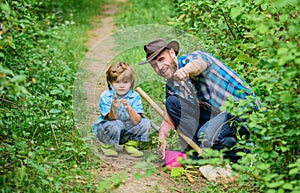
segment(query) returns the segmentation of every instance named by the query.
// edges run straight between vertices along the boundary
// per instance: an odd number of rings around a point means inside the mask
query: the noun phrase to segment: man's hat
[[[146,53],[146,61],[139,62],[139,64],[144,64],[148,63],[152,60],[156,58],[164,49],[169,48],[173,48],[176,54],[177,55],[179,51],[179,43],[176,41],[172,41],[167,44],[163,39],[158,39],[153,41],[148,43],[149,44],[144,45],[144,49]]]

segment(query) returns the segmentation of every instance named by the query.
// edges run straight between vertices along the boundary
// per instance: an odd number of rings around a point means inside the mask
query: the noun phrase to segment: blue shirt
[[[251,94],[249,85],[243,80],[232,70],[215,57],[208,53],[200,51],[196,51],[189,54],[178,57],[178,63],[179,69],[183,67],[193,60],[200,59],[206,62],[207,66],[205,70],[195,77],[191,77],[186,80],[184,85],[173,79],[168,79],[166,87],[166,98],[170,95],[176,95],[193,103],[195,103],[199,101],[206,102],[215,108],[218,109],[225,104],[229,97],[233,97],[234,100],[237,101],[244,99]],[[256,102],[258,106],[258,102],[256,101]]]
[[[104,121],[108,121],[108,120],[107,116],[110,111],[112,102],[114,98],[113,95],[113,90],[107,90],[103,92],[100,97],[100,101],[99,105],[100,115],[97,121],[97,123],[103,122]],[[141,96],[136,92],[132,90],[128,90],[130,91],[122,98],[124,99],[128,101],[128,102],[135,111],[140,114],[144,114],[144,110],[142,104]],[[122,104],[121,104],[119,108],[117,110],[118,115],[118,119],[125,121],[130,119],[127,111]]]

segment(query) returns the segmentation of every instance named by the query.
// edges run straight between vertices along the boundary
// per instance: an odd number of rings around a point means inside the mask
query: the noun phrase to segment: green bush
[[[85,45],[86,39],[83,35],[90,26],[90,17],[98,13],[103,1],[97,0],[80,2],[75,0],[52,1],[22,0],[18,1],[6,0],[0,2],[0,20],[4,28],[0,45],[0,56],[1,60],[0,69],[0,143],[0,192],[69,192],[96,188],[92,180],[88,179],[89,183],[80,184],[80,186],[73,186],[82,175],[89,176],[86,169],[88,160],[94,158],[90,154],[86,145],[80,138],[74,126],[72,107],[73,83],[77,69],[87,49]]]
[[[166,0],[147,1],[141,0],[128,0],[120,7],[125,10],[122,11],[114,17],[114,20],[116,24],[120,29],[125,28],[132,26],[142,25],[149,24],[167,24],[168,20],[172,14],[171,9],[172,11],[172,6],[170,1]]]
[[[247,124],[253,134],[250,139],[256,144],[252,149],[252,154],[246,156],[242,162],[249,164],[251,158],[254,162],[253,167],[243,167],[236,165],[240,172],[244,172],[245,176],[241,177],[257,186],[260,191],[275,192],[296,192],[300,190],[299,173],[300,169],[299,164],[299,113],[300,102],[299,87],[300,52],[299,47],[299,17],[300,2],[295,0],[267,1],[262,0],[252,1],[233,1],[229,0],[215,1],[206,0],[202,1],[190,0],[186,1],[176,0],[177,15],[172,21],[175,26],[194,34],[202,41],[206,50],[214,54],[235,70],[251,84],[253,90],[261,101],[265,111],[255,111],[251,115],[247,114],[247,101],[236,104],[232,102],[226,106],[227,110],[248,120]],[[245,111],[240,111],[241,106]]]

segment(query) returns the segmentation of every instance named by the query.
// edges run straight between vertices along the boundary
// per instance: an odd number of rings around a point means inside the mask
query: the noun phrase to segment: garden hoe
[[[209,181],[217,181],[217,177],[221,179],[221,183],[226,183],[234,181],[236,178],[236,176],[232,176],[232,173],[231,168],[228,164],[226,168],[216,167],[214,167],[210,165],[207,165],[199,167],[199,170],[204,177]],[[154,108],[161,117],[163,117],[163,111],[146,93],[139,87],[135,88],[139,94]],[[177,128],[176,130],[179,136],[181,136],[183,140],[191,146],[199,155],[203,155],[203,152],[199,146],[191,139],[188,137],[181,131]],[[194,183],[194,181],[188,171],[189,166],[185,169],[181,168],[177,168],[173,173],[178,173],[174,175],[179,175],[183,173],[185,173],[186,176],[190,183]],[[152,123],[152,127],[157,131],[159,131],[159,127]],[[171,177],[172,175],[172,170],[171,172]],[[193,167],[195,166],[191,166],[189,167]]]
[[[139,87],[136,88],[136,89],[143,98],[156,110],[161,117],[163,117],[163,111],[149,96]],[[176,129],[177,132],[185,141],[186,142],[200,155],[203,153],[199,146],[182,132],[178,129]]]
[[[154,108],[161,117],[163,117],[163,111],[147,94],[139,87],[136,88],[136,89],[139,94]],[[187,169],[189,168],[188,166],[185,170],[183,167],[179,167],[177,168],[175,167],[171,169],[171,176],[178,176],[183,174],[184,173],[190,183],[194,183],[194,179],[193,179],[191,174],[190,174]],[[202,154],[202,151],[199,146],[188,137],[184,134],[178,129],[177,128],[177,132],[183,139],[186,142],[200,155]],[[151,126],[158,132],[160,128],[151,121]]]

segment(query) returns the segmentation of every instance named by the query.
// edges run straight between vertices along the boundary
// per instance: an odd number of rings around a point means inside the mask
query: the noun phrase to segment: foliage
[[[78,65],[86,50],[83,35],[89,26],[89,18],[96,14],[103,1],[51,0],[40,1],[36,0],[5,0],[0,3],[0,20],[3,25],[0,43],[0,130],[0,192],[70,192],[103,191],[108,190],[112,186],[98,185],[88,171],[98,163],[90,153],[86,145],[80,138],[74,127],[72,107],[72,86]],[[226,106],[227,110],[248,120],[247,125],[253,134],[250,140],[255,142],[255,147],[249,146],[253,153],[245,155],[239,164],[233,165],[241,174],[240,184],[250,187],[249,191],[258,189],[262,192],[297,192],[300,188],[299,175],[300,171],[299,144],[299,63],[299,1],[293,0],[263,0],[243,1],[223,0],[219,1],[205,0],[201,1],[191,0],[159,0],[155,1],[129,0],[122,4],[123,11],[114,19],[119,28],[152,23],[168,24],[181,29],[196,36],[206,50],[216,55],[248,81],[262,103],[264,110],[256,111],[247,107],[248,100],[237,104],[231,102]],[[162,81],[154,79],[137,83],[156,101],[164,97]],[[118,186],[124,178],[115,177],[106,181],[116,180],[113,186]],[[132,57],[129,53],[128,58],[140,59],[140,56]],[[242,139],[240,146],[245,146]],[[221,155],[210,155],[216,158]],[[247,111],[253,111],[250,115]],[[214,186],[212,192],[216,192]],[[228,191],[238,191],[233,189]]]
[[[119,174],[114,174],[113,176],[102,181],[98,184],[98,187],[96,192],[102,193],[103,192],[109,192],[113,190],[118,188],[125,180],[126,182],[127,176],[126,178],[127,174],[125,171],[125,173]]]
[[[166,24],[171,15],[171,8],[172,6],[170,1],[166,0],[147,1],[141,0],[128,0],[120,7],[125,11],[122,11],[114,17],[114,20],[117,26],[122,29],[127,27],[140,25],[151,24],[155,23],[156,24]]]
[[[89,160],[94,158],[90,155],[87,147],[74,128],[74,124],[72,108],[72,86],[77,68],[86,50],[85,39],[82,35],[90,27],[89,18],[93,15],[97,14],[99,7],[93,6],[96,4],[100,6],[103,2],[98,0],[79,2],[75,0],[61,1],[52,1],[22,0],[18,1],[6,0],[0,3],[1,10],[0,15],[3,31],[2,38],[0,42],[0,101],[1,105],[0,122],[0,144],[0,186],[1,192],[49,192],[64,192],[86,190],[95,188],[91,176],[87,171]]]
[[[201,1],[190,0],[186,1],[178,0],[174,1],[177,6],[177,16],[172,21],[175,26],[195,34],[205,44],[205,48],[220,58],[248,81],[262,103],[263,110],[246,113],[253,110],[246,107],[249,101],[244,101],[238,104],[230,103],[226,106],[227,110],[248,120],[247,124],[253,134],[250,139],[255,142],[251,155],[247,155],[242,161],[245,165],[251,160],[255,162],[252,168],[236,166],[240,171],[246,173],[244,179],[249,180],[262,191],[272,192],[299,191],[300,187],[299,176],[299,134],[299,76],[300,56],[299,45],[299,1],[266,1],[262,0],[246,1],[234,1],[230,0],[214,1],[207,0]]]

